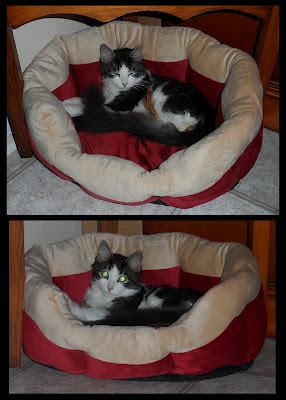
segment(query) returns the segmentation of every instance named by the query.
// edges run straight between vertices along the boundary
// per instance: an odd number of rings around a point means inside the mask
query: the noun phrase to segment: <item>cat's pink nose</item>
[[[127,85],[127,83],[122,83],[122,84],[125,88]]]
[[[108,291],[110,292],[113,288],[108,287]]]

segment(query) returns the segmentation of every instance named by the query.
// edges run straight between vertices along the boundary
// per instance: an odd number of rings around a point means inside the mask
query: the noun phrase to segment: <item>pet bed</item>
[[[233,242],[213,242],[185,233],[169,233],[150,235],[125,236],[108,233],[88,233],[75,238],[48,245],[35,245],[25,254],[25,267],[26,279],[24,297],[23,328],[23,345],[25,353],[33,360],[73,374],[83,374],[98,379],[121,379],[141,377],[170,376],[203,377],[225,368],[229,372],[232,367],[247,368],[262,349],[266,333],[266,310],[258,266],[250,250],[244,245]],[[80,304],[90,283],[91,269],[101,239],[107,240],[112,251],[126,256],[137,250],[143,250],[143,270],[142,281],[154,285],[167,284],[177,287],[189,287],[204,294],[187,313],[169,327],[140,327],[86,326],[71,314],[62,290]]]
[[[160,200],[173,207],[188,208],[207,202],[230,190],[251,169],[258,155],[262,141],[262,103],[263,91],[256,62],[247,53],[230,47],[193,28],[148,26],[135,23],[114,21],[99,27],[93,27],[74,34],[56,37],[36,56],[24,74],[23,104],[30,142],[34,152],[45,165],[61,177],[77,183],[83,190],[96,197],[124,204],[140,204]],[[145,66],[154,73],[192,83],[206,96],[217,112],[217,128],[209,135],[189,148],[169,146],[139,139],[125,132],[108,133],[101,135],[88,132],[76,132],[71,119],[59,101],[82,95],[89,84],[102,82],[99,67],[99,47],[103,42],[113,49],[124,47],[134,48],[138,44],[143,43]]]

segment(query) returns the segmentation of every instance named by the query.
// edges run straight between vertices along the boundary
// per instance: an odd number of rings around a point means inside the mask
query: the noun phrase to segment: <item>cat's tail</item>
[[[186,308],[168,309],[151,308],[149,309],[118,309],[114,311],[110,310],[109,309],[110,315],[104,319],[95,321],[83,322],[87,325],[100,325],[123,326],[142,326],[163,327],[168,326],[175,322],[187,311]]]
[[[162,124],[150,115],[137,112],[128,112],[122,113],[113,111],[104,106],[104,98],[101,88],[92,85],[88,89],[85,95],[84,102],[85,111],[83,115],[73,118],[74,123],[77,131],[92,131],[96,133],[100,133],[126,131],[138,137],[142,140],[148,140],[159,143],[163,143],[172,146],[191,146],[200,140],[213,130],[207,127],[200,121],[193,130],[188,132],[179,132],[172,123]]]

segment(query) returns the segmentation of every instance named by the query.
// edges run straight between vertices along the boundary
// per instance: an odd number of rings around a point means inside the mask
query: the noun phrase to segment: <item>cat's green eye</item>
[[[123,283],[127,281],[127,277],[123,275],[118,278],[118,282],[119,282]]]
[[[110,274],[106,271],[101,271],[101,276],[106,279],[108,279],[109,275]]]

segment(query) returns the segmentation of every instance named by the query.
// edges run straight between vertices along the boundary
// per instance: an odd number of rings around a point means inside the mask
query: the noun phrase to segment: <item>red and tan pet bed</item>
[[[224,368],[249,366],[261,350],[266,334],[266,311],[258,266],[250,250],[242,244],[231,242],[212,242],[184,233],[171,233],[152,235],[125,236],[106,233],[88,233],[75,238],[48,245],[35,245],[27,252],[25,258],[26,281],[25,285],[23,323],[23,345],[25,353],[33,360],[73,374],[83,374],[98,379],[118,379],[161,376],[182,376],[201,377]],[[160,328],[146,327],[86,326],[71,314],[63,292],[68,293],[72,300],[80,303],[90,283],[91,269],[101,239],[107,240],[112,251],[126,256],[137,250],[143,251],[143,282],[155,285],[167,284],[177,287],[188,287],[199,291],[204,294],[191,309],[172,325]]]
[[[230,190],[252,167],[258,155],[262,141],[262,105],[263,91],[257,66],[252,57],[242,51],[221,44],[216,40],[194,28],[146,26],[125,22],[112,22],[99,27],[93,27],[71,35],[55,37],[36,57],[24,73],[23,104],[30,142],[34,152],[45,165],[61,177],[77,183],[84,190],[93,196],[124,204],[140,204],[160,200],[170,206],[188,208],[207,202]],[[60,102],[71,97],[82,96],[86,88],[92,83],[102,83],[99,68],[99,48],[103,42],[113,49],[126,47],[133,48],[142,42],[144,53],[144,62],[149,70],[160,75],[174,78],[191,83],[203,93],[217,111],[216,128],[211,134],[189,148],[169,146],[139,139],[125,132],[115,132],[102,135],[86,132],[76,132],[71,119]]]

